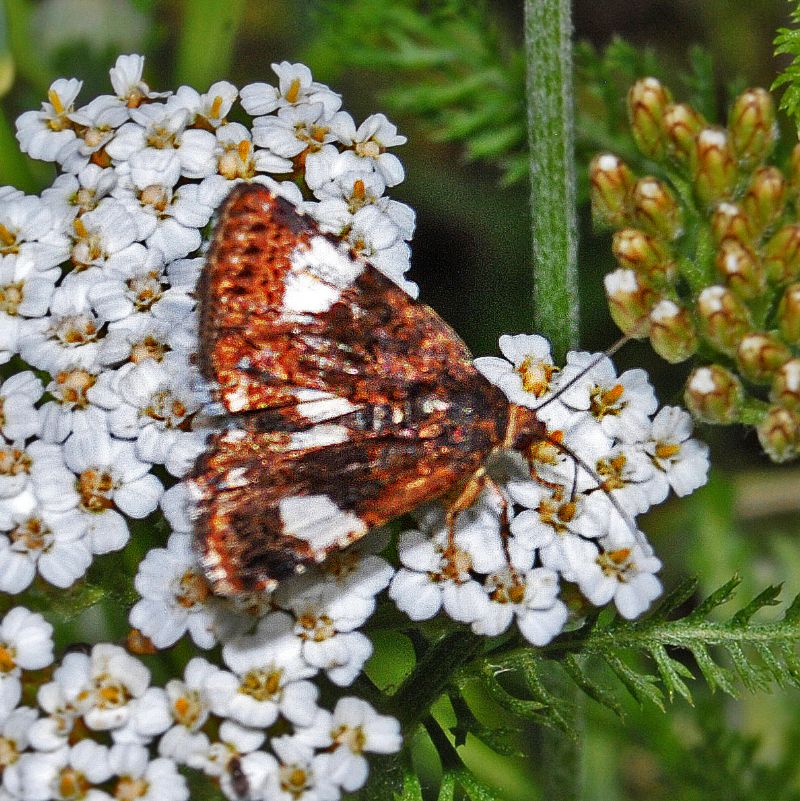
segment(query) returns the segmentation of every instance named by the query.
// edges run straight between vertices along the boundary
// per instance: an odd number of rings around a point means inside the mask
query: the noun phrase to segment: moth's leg
[[[484,467],[481,467],[473,473],[461,487],[460,491],[448,502],[446,513],[446,522],[449,538],[448,543],[449,547],[454,547],[455,522],[458,514],[470,507],[478,498],[489,480]]]
[[[501,509],[500,513],[501,533],[505,550],[507,540],[510,533],[509,528],[509,515],[508,502],[505,495],[497,484],[486,472],[485,468],[481,467],[473,473],[463,486],[461,490],[448,505],[446,513],[446,522],[449,534],[449,545],[453,545],[455,530],[455,522],[458,515],[472,505],[486,488],[491,489],[496,495],[499,500]]]

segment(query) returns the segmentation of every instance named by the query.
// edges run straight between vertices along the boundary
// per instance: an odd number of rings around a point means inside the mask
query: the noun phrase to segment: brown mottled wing
[[[261,186],[236,188],[224,205],[201,283],[201,368],[239,428],[214,436],[192,472],[199,499],[197,538],[216,591],[227,594],[265,588],[363,535],[369,527],[388,521],[441,494],[474,471],[503,436],[507,413],[506,399],[473,368],[467,346],[428,306],[418,303],[365,261],[358,259],[337,241],[321,234],[314,223]]]

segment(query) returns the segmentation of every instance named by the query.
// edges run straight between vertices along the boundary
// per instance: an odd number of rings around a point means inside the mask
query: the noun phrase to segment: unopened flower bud
[[[749,217],[758,233],[772,225],[782,213],[787,193],[786,181],[781,171],[774,167],[768,166],[759,168],[753,175],[748,189],[741,202],[743,208]]]
[[[635,270],[642,275],[654,280],[665,279],[669,281],[674,277],[676,268],[667,247],[661,240],[638,229],[626,228],[615,232],[612,241],[612,250],[621,266]]]
[[[700,200],[709,205],[730,197],[736,184],[738,173],[736,162],[727,132],[722,128],[706,127],[697,134],[692,154],[691,165],[695,190]]]
[[[717,244],[728,237],[749,243],[753,241],[755,234],[753,224],[741,206],[733,202],[723,201],[716,206],[712,214],[711,221],[712,233]]]
[[[695,147],[695,137],[706,126],[706,122],[698,112],[687,104],[670,104],[664,111],[662,125],[666,136],[668,153],[679,161],[685,163],[689,162]]]
[[[649,232],[662,236],[668,240],[674,239],[682,233],[681,209],[672,193],[663,182],[653,177],[649,176],[639,179],[633,190],[632,197],[634,216],[636,223]]]
[[[763,266],[754,251],[737,239],[729,238],[721,242],[718,249],[715,263],[718,271],[725,279],[727,284],[742,298],[749,299],[757,297],[763,293],[766,285],[766,274]]]
[[[719,365],[713,364],[695,369],[688,378],[684,395],[685,405],[697,420],[715,424],[729,424],[737,421],[744,398],[744,390],[738,377],[730,371]]]
[[[671,102],[670,92],[655,78],[647,77],[634,82],[628,93],[628,111],[633,137],[640,151],[648,157],[659,160],[665,156],[665,138],[662,122],[664,110]]]
[[[786,362],[775,372],[770,393],[770,400],[774,403],[793,411],[800,411],[800,358],[793,358]]]
[[[697,311],[705,338],[723,353],[733,356],[741,339],[752,327],[748,311],[739,297],[728,288],[719,285],[708,287],[701,292],[697,301]]]
[[[728,126],[731,136],[731,142],[740,163],[747,167],[762,163],[770,153],[777,139],[777,130],[774,105],[771,95],[765,89],[758,87],[747,90],[736,98],[730,112]]]
[[[791,358],[792,354],[790,350],[782,340],[774,334],[763,332],[752,332],[745,335],[740,342],[737,351],[736,358],[740,373],[748,379],[756,383],[769,383],[775,371]]]
[[[780,332],[786,342],[792,345],[800,345],[800,283],[795,283],[786,288],[779,304],[777,314],[777,321]]]
[[[698,341],[694,323],[690,314],[687,310],[669,299],[662,299],[653,308],[650,313],[650,341],[653,348],[661,357],[671,363],[678,363],[687,359],[696,352]]]
[[[778,463],[786,462],[798,456],[800,445],[800,415],[788,409],[778,406],[773,406],[767,412],[764,418],[756,427],[757,435],[762,448],[772,461]]]
[[[800,276],[800,224],[790,224],[779,229],[766,243],[763,249],[763,263],[765,272],[769,281],[775,284],[780,284],[795,280]]]
[[[604,281],[610,312],[613,319],[623,333],[634,338],[643,338],[647,336],[649,327],[648,318],[650,311],[657,299],[655,292],[631,269],[619,269],[606,275]]]
[[[610,153],[600,153],[593,158],[589,167],[589,174],[591,189],[591,204],[593,221],[596,225],[616,228],[624,225],[630,220],[630,197],[635,181],[635,176],[625,163],[615,155]]]
[[[790,158],[788,172],[788,191],[790,196],[795,197],[800,193],[800,142],[794,146]]]

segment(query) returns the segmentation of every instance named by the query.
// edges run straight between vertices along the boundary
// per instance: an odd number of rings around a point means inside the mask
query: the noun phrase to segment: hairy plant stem
[[[389,711],[400,720],[403,728],[407,731],[417,724],[428,714],[431,704],[441,696],[456,672],[468,664],[479,655],[485,643],[485,639],[462,629],[444,635],[425,652],[411,673],[390,700]]]
[[[535,330],[550,339],[557,363],[565,357],[566,351],[577,346],[579,315],[577,273],[577,228],[575,202],[574,121],[570,0],[525,0],[525,44],[527,68],[527,112],[530,166]],[[552,691],[569,701],[576,717],[577,739],[554,727],[541,730],[539,767],[542,796],[550,801],[570,801],[580,797],[580,710],[577,688],[554,663],[548,682]]]
[[[578,341],[577,228],[575,205],[574,120],[572,76],[571,16],[569,0],[525,0],[525,43],[527,66],[527,111],[531,190],[531,216],[533,253],[534,329],[551,340],[555,361],[562,361],[567,350],[576,346]]]

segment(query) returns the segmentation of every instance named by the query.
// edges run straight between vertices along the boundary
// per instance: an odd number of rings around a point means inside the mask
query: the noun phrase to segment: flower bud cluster
[[[649,339],[656,353],[672,364],[703,354],[703,363],[689,376],[684,400],[697,419],[713,424],[754,423],[763,449],[775,461],[786,461],[800,455],[800,389],[794,376],[800,353],[800,223],[798,219],[800,144],[795,147],[786,171],[766,162],[778,140],[774,104],[769,92],[760,88],[747,89],[733,101],[725,128],[708,122],[690,104],[675,103],[669,90],[653,77],[638,80],[627,93],[631,135],[653,174],[640,177],[614,153],[598,153],[589,165],[594,224],[613,229],[612,250],[620,267],[604,279],[612,318],[627,336]]]

